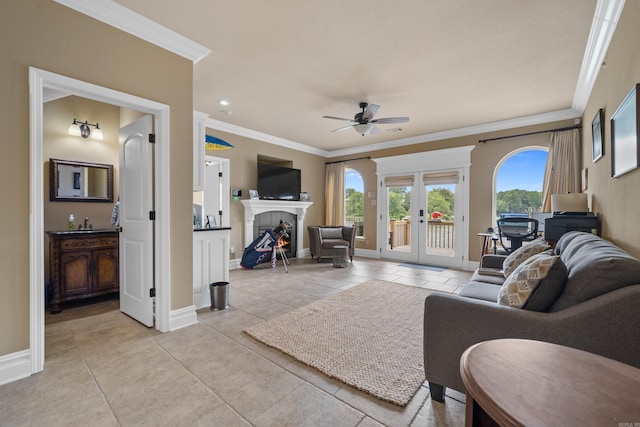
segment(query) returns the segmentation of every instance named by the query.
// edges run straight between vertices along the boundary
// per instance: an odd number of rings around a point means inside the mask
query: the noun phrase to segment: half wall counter
[[[215,227],[211,228],[194,228],[193,239],[193,280],[194,306],[198,309],[210,306],[209,284],[216,282],[229,282],[229,265],[230,227]]]

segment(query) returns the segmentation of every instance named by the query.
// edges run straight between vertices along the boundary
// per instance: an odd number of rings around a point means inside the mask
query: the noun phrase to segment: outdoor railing
[[[447,249],[454,249],[454,221],[442,221],[428,220],[427,246],[430,248]]]
[[[427,234],[427,247],[435,249],[454,249],[454,221],[429,220]],[[410,219],[402,220],[392,220],[390,222],[390,229],[389,244],[391,249],[401,246],[406,246],[410,245],[410,241],[411,223]]]
[[[360,236],[361,237],[365,234],[363,233],[364,223],[364,217],[362,216],[346,216],[345,221],[345,225],[350,226],[352,226],[356,228],[356,236]]]

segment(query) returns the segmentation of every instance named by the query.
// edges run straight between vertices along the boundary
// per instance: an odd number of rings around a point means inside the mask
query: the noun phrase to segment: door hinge
[[[223,177],[223,172],[219,172],[219,177]]]
[[[156,296],[156,293],[155,288],[150,288],[149,296],[152,298]]]
[[[149,211],[149,220],[150,220],[154,221],[156,218],[156,212],[154,211]]]
[[[154,144],[156,143],[156,139],[155,134],[149,134],[148,142]]]

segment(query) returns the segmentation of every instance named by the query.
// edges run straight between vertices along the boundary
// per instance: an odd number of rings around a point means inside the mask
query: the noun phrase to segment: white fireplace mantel
[[[300,250],[303,248],[303,224],[307,209],[314,202],[274,200],[245,199],[240,201],[244,206],[245,228],[244,232],[245,242],[245,248],[249,246],[254,239],[253,232],[253,227],[255,216],[265,212],[280,211],[291,213],[297,216],[297,228],[296,239],[297,249]]]

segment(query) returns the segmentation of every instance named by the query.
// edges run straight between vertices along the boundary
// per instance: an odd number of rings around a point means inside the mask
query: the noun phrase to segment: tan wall
[[[637,48],[637,42],[640,38],[640,28],[637,24],[637,18],[640,14],[640,1],[627,1],[606,56],[606,67],[601,68],[596,82],[584,112],[583,151],[583,165],[588,168],[588,190],[594,211],[601,217],[603,237],[614,242],[636,257],[640,257],[640,228],[638,224],[638,213],[640,209],[640,170],[634,170],[617,178],[611,178],[611,132],[610,119],[620,104],[634,85],[640,82],[640,54]],[[599,108],[605,109],[605,132],[604,155],[596,163],[592,163],[591,134],[591,123]]]
[[[230,181],[230,187],[243,190],[241,199],[249,199],[248,189],[257,189],[257,159],[258,155],[292,161],[292,167],[302,170],[302,191],[310,193],[313,204],[309,208],[304,221],[304,226],[324,223],[324,200],[325,158],[318,156],[231,134],[207,128],[207,134],[222,139],[235,147],[228,150],[206,151],[207,155],[230,159],[231,176]],[[244,248],[244,208],[240,201],[231,199],[230,208],[230,224],[232,229],[230,235],[230,246],[235,248],[235,254],[231,254],[230,259],[240,259]],[[302,230],[304,237],[303,247],[309,248],[306,228]]]
[[[69,214],[74,214],[77,224],[81,224],[86,216],[94,229],[111,228],[110,223],[113,203],[50,201],[49,158],[64,160],[108,164],[114,166],[114,203],[119,194],[118,179],[119,151],[118,133],[120,126],[120,111],[119,107],[74,96],[70,96],[45,103],[43,109],[43,128],[44,190],[43,198],[44,231],[66,231]],[[74,118],[91,123],[98,123],[104,135],[103,141],[69,135],[67,129]],[[45,280],[49,281],[49,238],[43,235],[45,256]]]
[[[175,309],[192,305],[192,237],[191,224],[192,152],[191,148],[193,115],[192,84],[193,63],[71,10],[52,1],[22,0],[3,3],[0,15],[0,39],[2,60],[0,66],[2,102],[0,106],[0,128],[4,129],[0,150],[0,199],[2,203],[0,222],[5,225],[0,243],[0,288],[3,294],[0,303],[0,356],[23,350],[29,347],[29,163],[29,93],[28,70],[31,66],[170,105],[171,177],[171,308]]]

